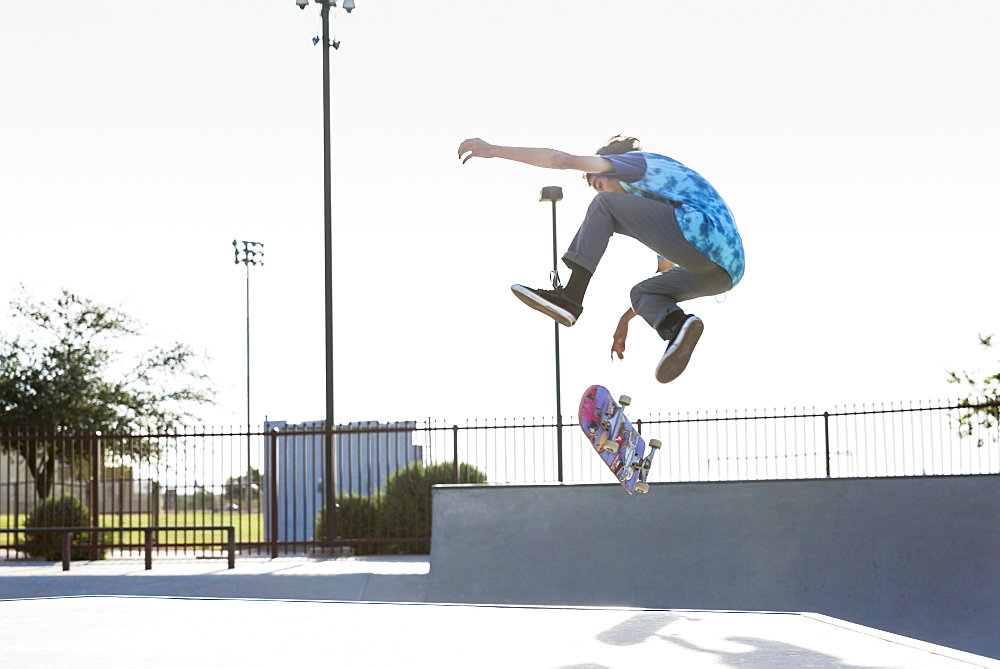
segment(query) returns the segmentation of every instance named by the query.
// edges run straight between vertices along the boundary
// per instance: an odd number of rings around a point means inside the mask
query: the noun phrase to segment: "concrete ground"
[[[72,562],[70,571],[63,572],[60,563],[0,562],[0,598],[102,595],[361,601],[425,602],[429,561],[425,555],[371,558],[312,559],[297,557],[272,559],[252,557],[237,557],[234,570],[227,569],[226,559],[182,559],[167,557],[154,559],[151,571],[146,571],[142,560],[109,560]]]
[[[76,562],[68,573],[53,563],[0,563],[0,619],[4,620],[0,664],[6,667],[76,666],[243,667],[322,663],[394,665],[568,667],[665,666],[692,667],[909,667],[1000,667],[999,662],[809,613],[783,613],[456,605],[425,602],[429,562],[424,557],[332,559],[284,558],[280,559],[238,558],[235,570],[228,570],[224,560],[156,559],[150,572],[138,561]]]

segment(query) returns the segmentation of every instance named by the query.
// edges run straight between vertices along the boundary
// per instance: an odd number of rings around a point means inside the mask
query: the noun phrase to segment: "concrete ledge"
[[[996,476],[939,477],[654,484],[649,495],[628,497],[617,485],[447,486],[435,487],[432,550],[427,601],[508,604],[570,605],[732,610],[809,611],[975,653],[1000,658],[1000,516],[1000,477]]]

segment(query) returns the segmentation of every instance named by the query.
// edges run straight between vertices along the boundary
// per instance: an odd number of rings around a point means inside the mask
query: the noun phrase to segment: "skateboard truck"
[[[617,434],[622,421],[624,418],[624,407],[631,405],[631,397],[627,395],[620,395],[619,402],[620,407],[616,412],[614,416],[614,422],[608,421],[606,416],[602,421],[601,425],[609,436]],[[609,438],[606,443],[602,444],[602,450],[606,450],[612,452],[616,452],[619,448],[618,442],[613,438]],[[631,432],[622,432],[626,438],[631,439]]]
[[[650,452],[648,456],[640,461],[633,463],[633,467],[640,470],[639,477],[636,482],[635,487],[636,492],[647,493],[649,490],[649,485],[647,481],[647,477],[655,454],[662,447],[662,442],[657,439],[652,439],[647,443],[650,448]]]

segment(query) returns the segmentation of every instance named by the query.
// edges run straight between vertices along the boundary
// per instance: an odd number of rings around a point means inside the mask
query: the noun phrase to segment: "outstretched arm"
[[[501,158],[548,169],[571,169],[593,174],[597,174],[614,171],[614,165],[609,159],[599,156],[579,156],[552,149],[544,148],[512,147],[494,145],[477,138],[464,140],[459,147],[458,154],[464,165],[471,157],[490,158]]]

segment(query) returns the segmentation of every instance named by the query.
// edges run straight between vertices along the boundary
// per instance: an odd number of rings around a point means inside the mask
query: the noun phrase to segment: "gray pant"
[[[580,267],[594,273],[614,232],[636,239],[677,266],[643,281],[632,288],[630,296],[633,309],[666,340],[669,328],[663,326],[670,315],[681,311],[677,303],[695,298],[723,293],[732,288],[732,279],[726,271],[706,257],[686,240],[680,230],[671,205],[639,196],[615,192],[600,192],[595,196],[577,233],[562,260],[572,269]]]

